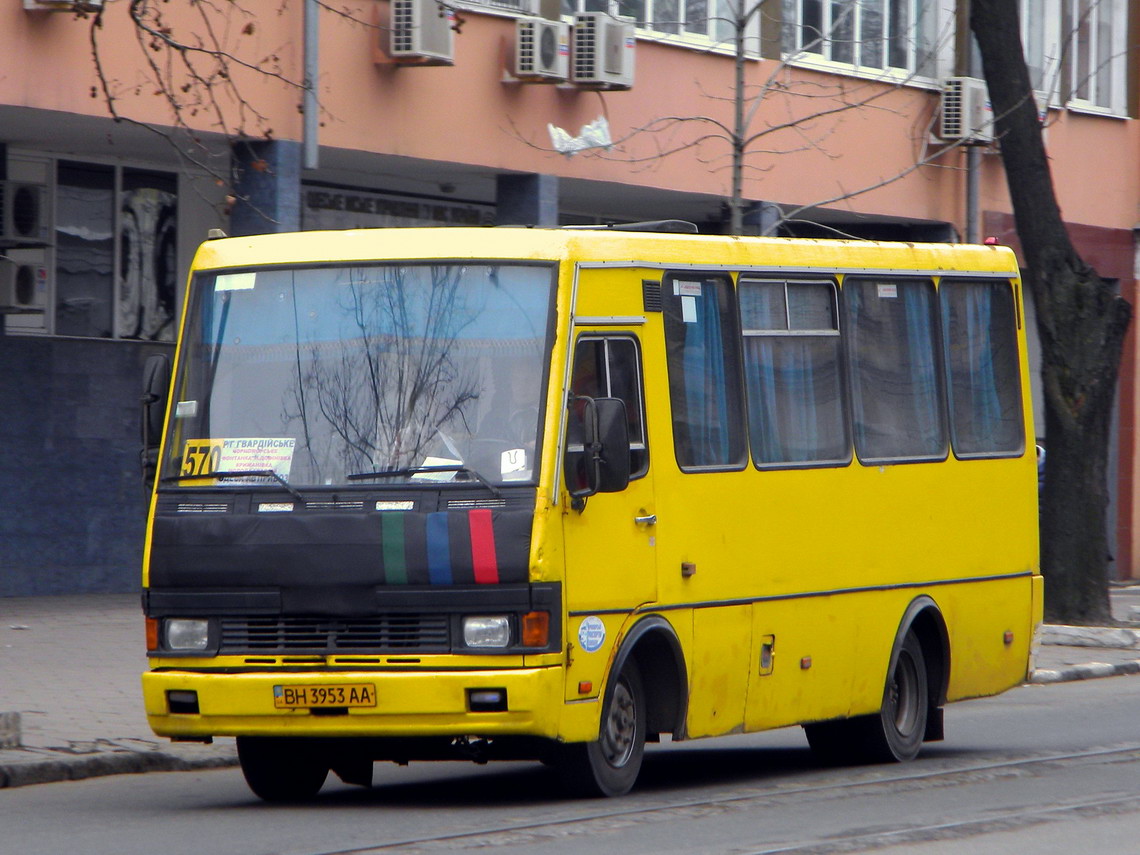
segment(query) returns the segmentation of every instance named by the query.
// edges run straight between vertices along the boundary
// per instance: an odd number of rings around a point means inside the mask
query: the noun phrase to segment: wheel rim
[[[890,687],[889,702],[894,713],[893,718],[896,729],[902,735],[909,735],[914,731],[919,715],[919,705],[918,688],[919,682],[916,663],[905,649],[900,652]]]
[[[636,707],[635,700],[625,680],[619,680],[614,689],[601,741],[601,747],[604,759],[612,768],[620,768],[628,763],[636,748]]]

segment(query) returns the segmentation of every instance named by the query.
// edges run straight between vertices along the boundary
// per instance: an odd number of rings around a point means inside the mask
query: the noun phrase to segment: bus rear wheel
[[[928,713],[928,677],[921,643],[912,631],[908,631],[895,659],[895,663],[886,685],[881,711],[877,718],[877,727],[873,727],[869,743],[872,759],[877,762],[902,762],[914,759],[919,752],[924,738]]]
[[[917,756],[924,738],[929,710],[928,675],[921,644],[914,632],[908,631],[892,659],[894,663],[888,676],[879,713],[844,720],[805,725],[805,731],[814,755],[828,763],[877,763],[910,761]]]
[[[268,802],[298,802],[310,799],[318,793],[326,780],[329,770],[328,762],[304,740],[280,738],[238,736],[236,741],[239,761],[246,782],[255,795]]]
[[[624,795],[634,786],[643,760],[646,732],[645,695],[639,671],[633,662],[628,662],[614,682],[608,694],[600,726],[599,737],[595,742],[570,744],[561,747],[556,766],[564,786],[572,795],[592,797]]]

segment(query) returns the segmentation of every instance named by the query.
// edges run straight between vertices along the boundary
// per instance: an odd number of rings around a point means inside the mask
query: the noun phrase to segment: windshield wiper
[[[350,481],[367,480],[375,478],[408,476],[431,473],[459,473],[469,476],[490,491],[498,499],[502,495],[500,489],[475,470],[463,464],[447,464],[445,465],[430,465],[348,474],[345,479]]]
[[[163,483],[169,483],[190,480],[216,479],[223,480],[228,478],[251,477],[271,477],[284,489],[300,502],[305,505],[305,498],[298,490],[288,483],[286,479],[274,470],[265,469],[263,470],[245,470],[219,471],[202,474],[183,474],[164,476],[159,481]]]

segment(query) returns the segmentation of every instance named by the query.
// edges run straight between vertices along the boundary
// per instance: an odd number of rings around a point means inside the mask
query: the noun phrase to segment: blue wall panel
[[[144,361],[150,353],[171,350],[170,346],[132,342],[9,336],[0,335],[0,597],[93,592],[125,592],[139,589],[147,497],[139,464],[139,405]]]

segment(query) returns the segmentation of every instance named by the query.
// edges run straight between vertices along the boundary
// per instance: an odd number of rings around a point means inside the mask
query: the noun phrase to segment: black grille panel
[[[252,617],[244,618],[225,618],[221,620],[220,654],[242,653],[305,652],[333,653],[444,652],[450,651],[450,624],[447,616],[433,615],[402,614],[354,618]]]

